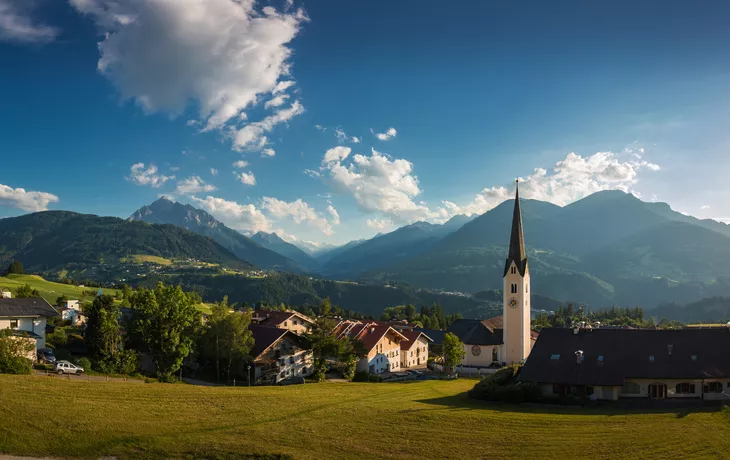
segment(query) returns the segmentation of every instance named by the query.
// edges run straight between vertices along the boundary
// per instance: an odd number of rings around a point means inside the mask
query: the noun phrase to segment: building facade
[[[0,330],[5,329],[11,329],[16,336],[26,336],[35,341],[36,349],[39,350],[46,347],[46,336],[45,332],[47,323],[47,318],[57,316],[58,312],[43,298],[22,298],[2,297],[0,300]]]

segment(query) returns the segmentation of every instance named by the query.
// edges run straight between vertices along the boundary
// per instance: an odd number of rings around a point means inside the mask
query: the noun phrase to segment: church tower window
[[[518,288],[516,283],[512,283],[511,286],[511,293],[516,294],[518,291],[517,287]]]

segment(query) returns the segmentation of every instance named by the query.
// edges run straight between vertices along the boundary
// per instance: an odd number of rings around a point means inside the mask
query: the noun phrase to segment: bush
[[[47,336],[47,344],[52,347],[56,349],[61,348],[65,346],[67,342],[67,335],[65,329],[62,327],[56,326],[53,332]]]
[[[76,365],[82,368],[86,371],[89,371],[93,368],[89,359],[85,357],[83,357],[76,360]]]
[[[370,374],[372,375],[369,375],[369,379],[368,381],[372,383],[379,383],[383,381],[383,380],[382,376]]]
[[[19,374],[30,374],[32,371],[32,361],[26,356],[35,353],[35,346],[30,340],[13,336],[10,331],[0,331],[0,373]]]
[[[368,382],[369,380],[370,374],[366,371],[358,371],[360,372],[356,372],[352,378],[353,383],[354,382]]]
[[[513,365],[502,368],[494,374],[488,376],[475,385],[473,389],[468,392],[469,398],[490,401],[501,401],[513,403],[519,403],[529,401],[537,401],[541,399],[541,390],[538,384],[522,382],[517,380],[521,366],[517,365]]]

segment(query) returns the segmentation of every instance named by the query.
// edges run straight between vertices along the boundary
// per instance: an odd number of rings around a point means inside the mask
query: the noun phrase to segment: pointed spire
[[[516,180],[516,193],[512,224],[511,229],[510,244],[507,257],[504,274],[506,275],[512,262],[515,263],[520,274],[524,276],[527,264],[527,259],[524,242],[521,214],[519,191],[519,180]]]

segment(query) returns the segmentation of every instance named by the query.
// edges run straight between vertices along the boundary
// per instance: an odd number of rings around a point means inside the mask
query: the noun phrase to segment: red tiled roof
[[[402,341],[400,344],[400,348],[403,350],[408,350],[417,342],[418,338],[422,335],[426,338],[427,341],[432,342],[434,341],[424,333],[419,331],[405,331],[400,333],[407,338],[407,341]]]

